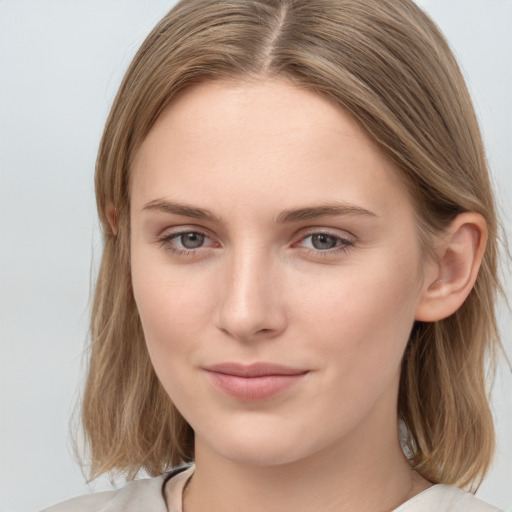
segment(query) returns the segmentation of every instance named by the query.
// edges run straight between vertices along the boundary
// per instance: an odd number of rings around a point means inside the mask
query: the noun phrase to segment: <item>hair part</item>
[[[489,467],[494,448],[494,428],[487,395],[487,372],[500,345],[494,309],[499,283],[497,272],[497,221],[481,136],[467,88],[451,50],[434,22],[410,0],[182,0],[159,22],[140,48],[127,71],[109,115],[98,154],[95,183],[98,211],[104,233],[104,252],[97,280],[91,324],[91,357],[82,410],[83,425],[90,452],[92,478],[106,471],[122,471],[133,477],[141,468],[154,476],[173,466],[193,459],[193,433],[159,383],[151,365],[130,284],[130,166],[138,149],[164,108],[187,86],[209,80],[258,80],[276,77],[316,92],[351,114],[395,164],[406,190],[414,200],[421,244],[427,257],[432,257],[432,239],[443,231],[459,212],[470,211],[484,215],[489,231],[489,240],[476,284],[463,306],[453,316],[433,324],[416,322],[403,361],[397,414],[405,424],[411,465],[429,481],[465,486],[478,485]],[[106,212],[109,205],[115,205],[119,222],[117,233],[112,232]]]

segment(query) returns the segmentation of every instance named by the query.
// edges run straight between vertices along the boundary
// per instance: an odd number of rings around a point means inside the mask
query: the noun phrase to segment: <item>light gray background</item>
[[[101,253],[93,196],[93,170],[97,146],[108,110],[122,75],[138,46],[157,20],[174,4],[169,0],[0,0],[0,457],[0,512],[32,511],[88,490],[69,450],[68,422],[80,385],[83,343],[86,337],[90,296],[90,272]],[[512,99],[512,0],[424,0],[420,2],[444,30],[458,56],[467,77],[481,123],[509,237],[511,229]],[[494,390],[493,403],[499,436],[498,454],[494,466],[478,495],[497,506],[512,509],[512,378],[509,369],[502,365]],[[510,313],[503,309],[501,323],[508,354],[512,354]],[[92,485],[97,490],[107,486],[105,479]]]

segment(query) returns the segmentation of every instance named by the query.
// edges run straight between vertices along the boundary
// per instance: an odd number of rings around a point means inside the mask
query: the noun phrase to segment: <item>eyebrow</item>
[[[209,210],[195,207],[188,205],[161,199],[156,199],[146,204],[143,208],[143,210],[156,211],[189,217],[200,220],[205,220],[213,222],[220,222],[220,218],[219,218]]]
[[[347,203],[334,203],[330,204],[294,209],[285,210],[277,217],[276,222],[279,223],[287,223],[305,220],[310,220],[326,216],[355,215],[360,215],[373,217],[377,217],[376,213],[361,207]]]
[[[274,221],[279,224],[289,223],[306,220],[311,220],[326,216],[359,215],[373,217],[378,217],[374,212],[358,206],[347,203],[340,203],[336,202],[323,205],[307,207],[295,209],[289,209],[282,211]],[[184,216],[200,220],[220,223],[221,219],[208,209],[199,208],[184,204],[162,199],[156,199],[147,203],[143,208],[143,210],[157,211],[172,214]]]

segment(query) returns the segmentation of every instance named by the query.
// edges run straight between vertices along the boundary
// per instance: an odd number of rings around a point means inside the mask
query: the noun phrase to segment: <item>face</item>
[[[133,289],[151,359],[165,390],[195,431],[197,448],[234,461],[258,465],[276,465],[305,459],[323,451],[349,445],[354,432],[364,433],[368,440],[381,436],[389,424],[396,429],[396,403],[401,360],[422,294],[421,255],[413,209],[392,165],[350,116],[319,95],[282,81],[220,82],[203,83],[183,92],[161,115],[135,157],[131,193],[131,253]]]

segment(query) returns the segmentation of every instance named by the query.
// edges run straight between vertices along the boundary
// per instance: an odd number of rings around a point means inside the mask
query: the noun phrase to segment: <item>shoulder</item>
[[[439,484],[434,486],[419,494],[395,510],[394,512],[504,512],[499,509],[480,500],[473,495],[453,486]]]
[[[150,512],[167,512],[167,508],[164,500],[162,491],[164,483],[170,477],[167,475],[162,475],[157,477],[132,481],[118,490],[95,493],[75,498],[69,500],[43,510],[42,512],[132,512],[143,510]]]

